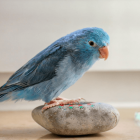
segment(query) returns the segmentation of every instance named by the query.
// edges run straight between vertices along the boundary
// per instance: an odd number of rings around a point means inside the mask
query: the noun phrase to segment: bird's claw
[[[56,97],[56,99],[49,102],[50,103],[46,103],[43,105],[45,105],[42,109],[42,111],[41,109],[42,113],[47,109],[52,107],[60,105],[73,104],[80,103],[81,101],[82,100],[87,101],[83,98],[79,97],[80,98],[70,100],[65,98],[63,99],[64,98],[59,98],[57,99]]]

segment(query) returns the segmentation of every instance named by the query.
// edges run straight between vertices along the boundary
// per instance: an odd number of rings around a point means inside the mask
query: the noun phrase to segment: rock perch
[[[40,106],[36,108],[32,111],[32,116],[35,121],[43,127],[51,132],[55,134],[62,135],[82,135],[93,134],[106,131],[111,129],[115,127],[118,124],[119,120],[119,113],[115,108],[108,104],[103,103],[83,102],[83,103],[71,105],[67,105],[57,106],[47,109],[46,111],[42,113],[40,109],[44,106]]]

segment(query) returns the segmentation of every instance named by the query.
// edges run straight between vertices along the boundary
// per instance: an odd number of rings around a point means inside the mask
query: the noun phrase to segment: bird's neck
[[[79,55],[79,53],[74,54],[72,58],[72,60],[77,69],[79,69],[84,72],[85,72],[92,67],[92,66],[98,59],[98,55],[97,57],[95,52],[95,54],[90,52],[91,53],[84,53],[86,52],[81,53],[81,51]]]

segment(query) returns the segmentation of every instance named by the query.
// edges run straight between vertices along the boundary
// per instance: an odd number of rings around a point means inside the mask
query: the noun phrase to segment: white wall
[[[139,43],[140,33],[140,1],[136,0],[128,0],[130,1],[122,0],[121,1],[115,0],[87,0],[58,0],[5,0],[0,0],[0,72],[14,72],[19,68],[31,58],[50,44],[57,39],[73,31],[81,28],[94,26],[101,27],[106,31],[107,31],[111,38],[110,51],[110,55],[109,59],[105,62],[102,60],[96,63],[92,69],[94,71],[117,70],[121,71],[126,70],[140,70],[140,47]]]

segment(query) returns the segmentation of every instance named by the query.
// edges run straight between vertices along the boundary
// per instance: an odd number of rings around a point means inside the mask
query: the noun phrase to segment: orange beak
[[[105,47],[99,48],[100,55],[99,58],[104,58],[106,60],[108,57],[109,53],[108,46],[103,46]]]

